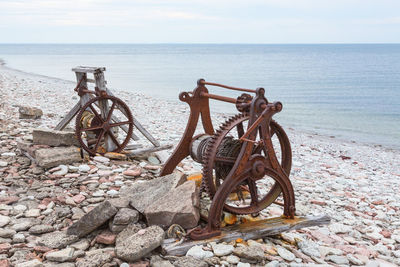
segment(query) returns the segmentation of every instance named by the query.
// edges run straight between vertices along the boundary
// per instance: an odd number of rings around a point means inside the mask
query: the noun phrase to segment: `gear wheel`
[[[100,143],[104,142],[107,135],[115,146],[115,150],[107,152],[121,152],[129,142],[133,131],[133,117],[127,105],[120,99],[116,97],[107,95],[108,96],[98,96],[91,99],[84,105],[81,108],[76,118],[75,131],[78,140],[82,148],[92,156],[98,153],[102,154],[100,150]],[[115,135],[114,128],[124,126],[126,126],[126,134],[123,138],[122,142],[119,141]],[[111,104],[111,105],[105,117],[101,114],[100,106],[106,103]],[[116,109],[120,116],[118,121],[115,121]],[[88,123],[83,123],[83,121],[88,121]],[[88,137],[90,136],[94,137],[91,139]],[[91,117],[88,120],[87,117]],[[85,126],[84,124],[90,124]]]
[[[203,186],[212,199],[218,188],[229,173],[239,154],[242,143],[238,140],[244,133],[244,128],[243,123],[249,120],[249,116],[246,112],[234,116],[225,121],[211,138],[207,145],[203,159]],[[289,140],[285,132],[280,125],[271,119],[270,127],[271,133],[271,137],[276,134],[279,143],[280,149],[275,148],[280,155],[280,162],[283,169],[288,176],[290,174],[292,158],[292,153]],[[266,198],[259,204],[263,209],[270,205],[278,197],[281,192],[280,187],[275,183],[268,193]],[[248,214],[248,208],[238,208],[225,203],[224,209],[229,212],[235,214]],[[238,139],[228,135],[236,128]],[[259,149],[256,147],[253,153],[259,153]],[[236,194],[239,196],[239,192]]]

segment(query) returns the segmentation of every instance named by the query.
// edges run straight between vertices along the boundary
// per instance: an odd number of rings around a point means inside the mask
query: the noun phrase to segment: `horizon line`
[[[98,42],[90,43],[73,43],[51,42],[19,42],[15,43],[12,42],[8,43],[0,43],[0,45],[364,45],[362,44],[369,45],[396,45],[400,44],[400,42],[323,42],[317,43],[319,42],[313,43],[279,43],[236,43],[232,42],[226,43],[221,42],[221,43],[217,42],[213,43],[212,42],[208,43],[184,42],[158,42],[140,43],[130,42],[110,43],[106,42],[102,43]]]

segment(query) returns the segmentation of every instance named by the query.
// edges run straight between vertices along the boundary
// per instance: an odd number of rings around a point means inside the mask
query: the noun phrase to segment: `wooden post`
[[[95,82],[95,86],[101,91],[107,92],[106,83],[106,82],[104,78],[104,73],[100,70],[99,70],[94,73]],[[102,119],[106,119],[110,108],[108,104],[107,100],[103,100],[99,102],[101,113]],[[105,145],[106,151],[111,151],[115,150],[117,146],[116,145],[108,135],[105,138]]]

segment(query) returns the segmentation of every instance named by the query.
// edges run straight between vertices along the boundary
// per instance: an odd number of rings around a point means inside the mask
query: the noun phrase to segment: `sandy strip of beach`
[[[330,226],[312,227],[286,235],[307,239],[309,247],[297,248],[298,253],[308,255],[316,264],[321,263],[342,265],[389,264],[400,265],[400,158],[398,150],[378,146],[345,141],[330,137],[302,132],[283,126],[288,133],[293,152],[293,166],[291,176],[296,196],[296,207],[298,214],[328,214],[332,219]],[[32,128],[39,127],[53,128],[74,105],[78,101],[78,97],[74,91],[75,83],[54,78],[21,72],[0,65],[0,164],[0,197],[9,196],[9,191],[14,191],[8,186],[10,169],[18,169],[16,162],[1,154],[15,151],[17,138],[29,140]],[[116,95],[127,103],[134,115],[162,144],[176,144],[184,131],[189,113],[188,106],[184,103],[161,100],[142,94],[113,90]],[[18,116],[18,106],[38,107],[43,110],[43,118],[37,121],[19,121]],[[188,173],[201,171],[201,166],[189,160],[185,160],[183,170]],[[29,183],[23,179],[24,175],[19,175],[22,189],[19,198],[24,199],[30,194]],[[12,225],[18,217],[12,213],[0,216],[9,218],[8,226],[0,227],[0,232]],[[31,236],[28,232],[21,231],[25,237],[23,243],[31,245],[35,243],[36,237]],[[215,114],[216,125],[228,118],[229,114]],[[291,261],[278,253],[276,260],[288,263]],[[6,207],[0,207],[0,212],[4,211]],[[0,246],[0,256],[4,255]],[[13,241],[3,240],[8,244]]]

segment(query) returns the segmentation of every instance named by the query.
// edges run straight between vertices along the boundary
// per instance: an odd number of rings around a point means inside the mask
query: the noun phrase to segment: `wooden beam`
[[[145,129],[135,117],[133,117],[133,122],[137,129],[152,143],[155,147],[159,147],[160,145],[160,143]],[[107,94],[113,96],[114,96],[112,92],[108,89],[106,89]],[[123,109],[121,107],[120,111],[123,113],[124,113]]]
[[[72,71],[80,73],[94,73],[107,71],[105,67],[94,67],[82,66],[78,66],[74,68],[73,67]]]
[[[105,84],[104,73],[101,71],[99,71],[94,73],[95,83],[96,87],[101,91],[106,91],[107,89]],[[110,108],[107,100],[99,100],[99,104],[101,112],[101,116],[104,120],[107,118]],[[114,151],[117,147],[117,143],[116,145],[108,134],[105,139],[105,145],[106,151]]]
[[[81,107],[80,102],[78,102],[69,112],[57,125],[55,128],[55,130],[57,130],[62,131],[69,123],[77,114],[79,111]]]
[[[125,154],[129,157],[131,157],[147,153],[149,153],[164,150],[172,148],[172,145],[162,145],[164,146],[151,147],[151,148],[136,150],[130,151],[126,151],[129,153]]]
[[[263,237],[276,235],[288,231],[308,227],[322,225],[330,223],[330,217],[326,215],[320,215],[318,216],[313,216],[295,217],[295,219],[285,219],[281,217],[272,218],[264,220],[249,222],[243,224],[235,225],[223,228],[220,236],[219,236],[204,240],[195,240],[197,241],[190,240],[183,242],[178,242],[174,239],[166,239],[161,246],[164,254],[179,256],[185,255],[190,248],[196,245],[204,245],[210,242],[228,242],[240,238],[244,240],[264,238]]]

